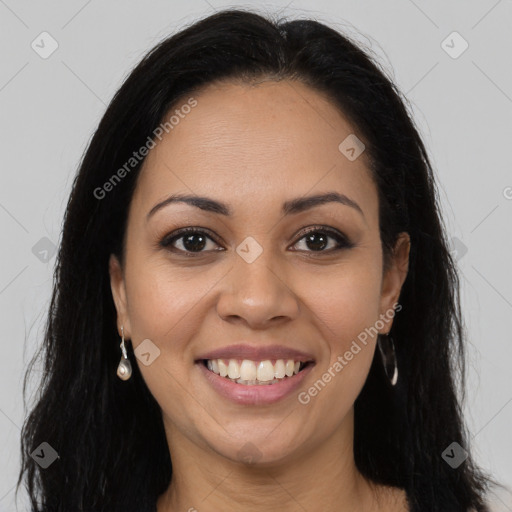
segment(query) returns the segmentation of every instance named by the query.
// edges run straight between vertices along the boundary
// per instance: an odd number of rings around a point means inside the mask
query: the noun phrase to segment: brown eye
[[[183,235],[177,239],[182,240],[182,244],[185,250],[195,252],[199,252],[204,249],[206,245],[207,237],[199,233],[194,234],[189,234]]]
[[[329,252],[345,248],[350,248],[354,246],[345,236],[335,230],[318,227],[314,227],[306,232],[295,245],[297,245],[300,241],[304,240],[305,249],[297,249],[300,250],[305,250],[308,252]],[[335,241],[334,248],[329,241],[333,240]]]
[[[166,236],[160,243],[161,246],[178,253],[191,254],[195,253],[208,252],[212,250],[219,250],[214,248],[217,245],[215,241],[203,231],[193,228],[189,228],[178,231],[170,236]],[[211,242],[210,247],[208,250],[208,243]]]

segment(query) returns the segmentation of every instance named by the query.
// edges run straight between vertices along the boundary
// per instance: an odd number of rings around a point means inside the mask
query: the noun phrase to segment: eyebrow
[[[356,202],[345,195],[334,191],[321,194],[297,198],[285,202],[282,207],[282,215],[288,215],[297,214],[312,208],[318,206],[332,202],[336,202],[351,207],[360,213],[364,219],[364,214],[361,208]],[[219,214],[225,216],[232,216],[232,209],[225,203],[206,197],[193,195],[177,194],[173,194],[157,204],[151,209],[147,215],[147,220],[159,210],[170,204],[179,203],[184,203],[198,208],[204,211]]]

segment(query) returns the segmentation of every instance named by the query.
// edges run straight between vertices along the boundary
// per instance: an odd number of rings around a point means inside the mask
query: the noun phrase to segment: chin
[[[299,432],[295,435],[290,432],[285,438],[283,435],[272,435],[272,429],[262,429],[260,435],[254,433],[230,438],[226,437],[225,432],[222,440],[217,440],[217,442],[209,442],[211,449],[230,461],[244,464],[251,467],[265,467],[278,465],[296,457],[299,446],[297,440]]]

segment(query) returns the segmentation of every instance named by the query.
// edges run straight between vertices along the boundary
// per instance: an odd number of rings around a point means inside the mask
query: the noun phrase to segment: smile
[[[313,361],[306,362],[293,362],[293,371],[291,377],[286,374],[287,360],[281,360],[282,364],[276,360],[272,365],[272,360],[249,360],[251,364],[242,365],[246,360],[242,360],[237,364],[231,363],[231,375],[239,375],[247,376],[246,371],[256,373],[256,379],[229,378],[229,373],[224,376],[220,376],[220,367],[229,372],[231,360],[222,360],[225,368],[216,361],[218,373],[214,371],[215,365],[214,360],[199,360],[195,365],[208,387],[214,391],[217,396],[243,406],[263,406],[270,405],[291,397],[295,397],[297,391],[315,365]],[[264,373],[261,378],[270,378],[271,366],[274,373],[271,380],[258,380],[258,370]],[[285,368],[285,377],[275,378],[276,369],[281,376],[283,364]],[[297,363],[299,364],[299,369],[295,370]],[[288,364],[288,373],[292,365]]]
[[[302,371],[309,363],[302,361],[296,361],[292,359],[284,359],[255,361],[247,359],[242,360],[232,359],[227,360],[221,359],[210,359],[202,361],[209,371],[238,384],[247,386],[262,385],[273,385],[290,378]]]

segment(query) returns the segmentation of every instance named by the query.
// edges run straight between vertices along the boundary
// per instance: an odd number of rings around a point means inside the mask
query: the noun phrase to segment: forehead
[[[355,133],[355,129],[335,106],[327,98],[302,83],[287,81],[268,81],[253,85],[226,82],[210,85],[192,97],[197,103],[192,109],[180,107],[187,104],[188,97],[177,103],[166,119],[175,113],[173,126],[147,155],[134,196],[134,203],[146,207],[174,192],[212,196],[235,205],[253,205],[256,200],[264,207],[267,202],[279,201],[316,191],[335,190],[351,196],[359,203],[368,203],[368,209],[376,199],[376,191],[367,166],[368,161],[364,153],[352,162],[339,149],[340,142]]]

